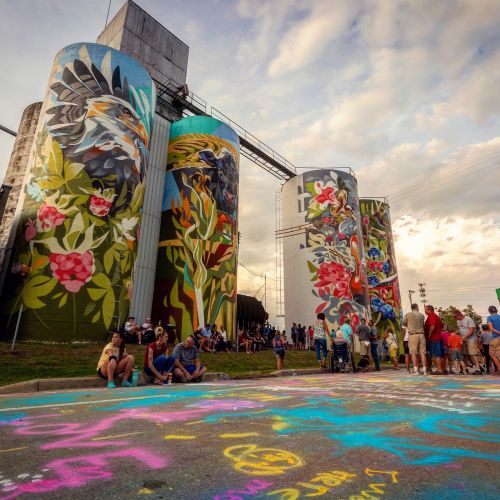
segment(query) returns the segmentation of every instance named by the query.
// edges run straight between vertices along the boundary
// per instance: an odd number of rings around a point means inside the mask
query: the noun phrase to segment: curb
[[[106,388],[106,381],[96,376],[89,377],[67,378],[38,379],[16,383],[4,386],[0,386],[0,394],[28,393],[44,391],[75,389]],[[317,368],[307,368],[305,369],[286,369],[263,374],[251,373],[245,376],[233,378],[223,372],[206,372],[203,381],[236,380],[246,380],[293,376],[319,374],[330,374],[330,371]],[[145,386],[150,385],[146,381],[142,370],[139,375],[138,386]],[[381,371],[387,371],[383,367]]]
[[[89,377],[67,378],[38,379],[12,384],[0,387],[0,394],[28,393],[44,391],[75,389],[105,388],[107,381],[103,380],[96,376]],[[230,378],[226,373],[220,372],[207,372],[204,376],[204,381],[230,380]],[[138,386],[144,386],[148,385],[145,380],[142,370],[139,376]]]

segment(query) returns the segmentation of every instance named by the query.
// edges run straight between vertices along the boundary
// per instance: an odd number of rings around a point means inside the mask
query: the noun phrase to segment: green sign
[[[500,288],[497,288],[496,291],[498,301],[500,302]]]

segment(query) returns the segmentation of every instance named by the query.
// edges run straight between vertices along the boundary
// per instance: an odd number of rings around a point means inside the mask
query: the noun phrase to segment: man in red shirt
[[[435,360],[437,371],[431,373],[434,375],[445,375],[444,358],[444,349],[442,341],[441,333],[444,325],[441,319],[434,311],[434,307],[428,304],[425,308],[425,312],[427,316],[424,326],[424,331],[429,345],[431,357]]]

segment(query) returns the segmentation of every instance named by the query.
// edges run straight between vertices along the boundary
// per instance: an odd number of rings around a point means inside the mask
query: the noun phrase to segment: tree
[[[449,307],[445,309],[441,308],[437,308],[437,312],[443,322],[446,326],[448,330],[453,331],[457,329],[457,323],[454,314],[458,309],[453,306],[449,306]],[[482,322],[482,317],[473,309],[472,305],[468,304],[465,308],[461,310],[464,315],[468,316],[473,319],[476,325],[480,325]]]

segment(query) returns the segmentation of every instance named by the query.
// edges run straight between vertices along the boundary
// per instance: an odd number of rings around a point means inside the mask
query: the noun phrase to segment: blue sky
[[[141,0],[137,3],[190,46],[188,87],[300,167],[352,166],[358,179],[360,196],[389,196],[396,239],[396,249],[403,297],[420,282],[427,282],[429,300],[437,306],[473,304],[482,314],[495,301],[493,287],[500,287],[499,217],[500,183],[500,93],[500,11],[496,0],[458,1],[396,1],[270,0],[180,1]],[[16,130],[24,106],[42,99],[53,58],[60,48],[73,42],[94,41],[104,26],[108,1],[0,0],[0,24],[2,35],[0,86],[0,123]],[[275,277],[274,209],[279,182],[244,159],[241,163],[240,227],[242,234],[241,261],[249,268]],[[240,268],[239,291],[253,294],[263,282]],[[6,167],[13,141],[0,133],[0,176]],[[273,281],[268,294],[268,309],[275,314]],[[112,0],[111,17],[122,2]]]

